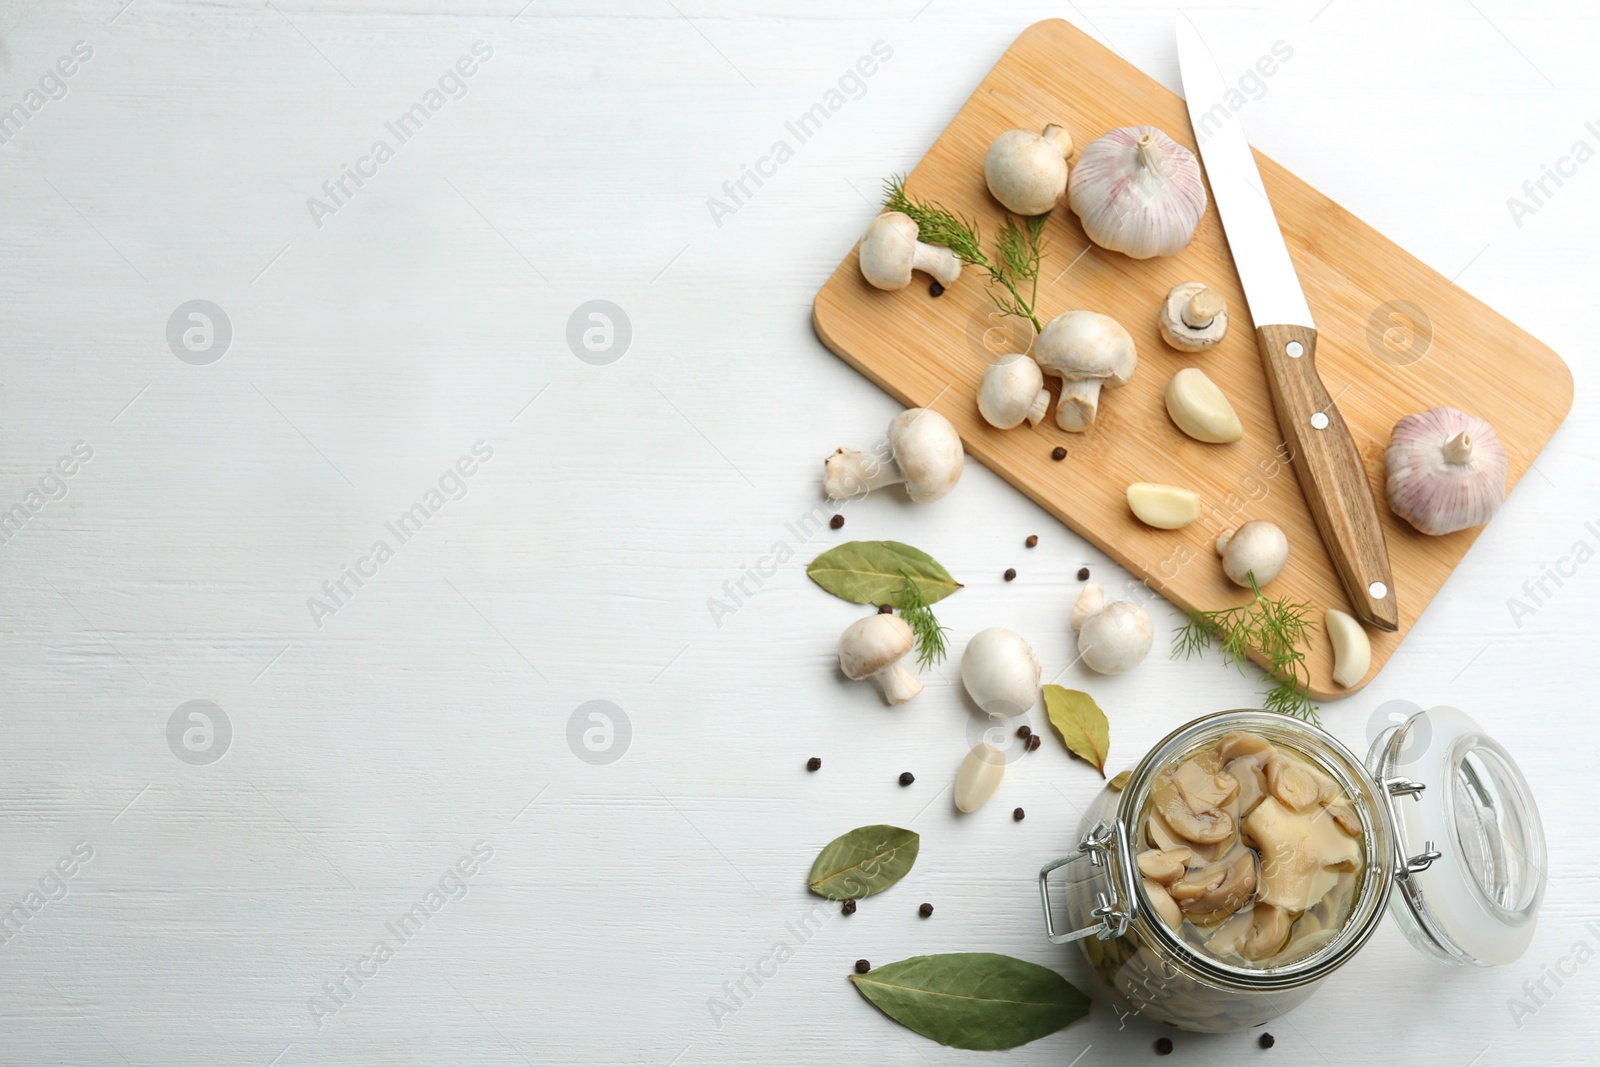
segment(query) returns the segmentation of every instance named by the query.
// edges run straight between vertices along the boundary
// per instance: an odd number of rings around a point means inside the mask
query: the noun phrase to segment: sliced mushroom
[[[1230,762],[1240,757],[1261,755],[1270,756],[1275,750],[1270,741],[1256,734],[1245,732],[1235,732],[1224,735],[1219,741],[1216,750],[1223,763]]]
[[[1234,818],[1220,807],[1206,806],[1196,811],[1180,790],[1174,772],[1169,770],[1162,773],[1151,795],[1152,802],[1169,827],[1179,836],[1200,844],[1214,844],[1227,839],[1234,831]]]
[[[1262,754],[1239,756],[1227,765],[1226,772],[1238,781],[1237,812],[1240,818],[1248,814],[1268,792]]]
[[[1137,861],[1140,872],[1145,878],[1166,886],[1182,877],[1193,854],[1189,848],[1179,847],[1168,850],[1146,850],[1138,856]]]
[[[1256,890],[1257,876],[1255,856],[1248,850],[1241,848],[1220,862],[1189,872],[1169,887],[1169,893],[1185,914],[1194,921],[1204,923],[1218,921],[1231,915],[1245,904]]]
[[[1301,932],[1297,925],[1295,934],[1287,946],[1271,961],[1273,965],[1283,965],[1304,959],[1322,948],[1336,937],[1340,931],[1338,927],[1320,927]]]
[[[1146,839],[1152,847],[1150,851],[1171,852],[1187,846],[1156,811],[1152,811],[1146,821]]]
[[[1359,818],[1349,806],[1343,803],[1330,803],[1324,806],[1327,813],[1341,830],[1353,837],[1361,837],[1362,827]]]
[[[1359,843],[1339,829],[1334,819],[1325,818],[1320,810],[1311,814],[1296,813],[1274,796],[1268,796],[1243,821],[1261,853],[1260,902],[1277,905],[1295,913],[1306,911],[1319,901],[1338,882],[1338,870],[1357,871],[1363,858]]]
[[[1175,786],[1193,811],[1198,812],[1211,808],[1225,807],[1237,794],[1239,786],[1235,778],[1220,769],[1212,770],[1196,759],[1190,759],[1179,765],[1173,775]]]
[[[1280,801],[1297,813],[1307,812],[1317,805],[1322,787],[1307,765],[1277,752],[1267,762],[1265,770],[1268,790]]]
[[[1240,943],[1237,951],[1248,960],[1260,961],[1274,955],[1282,949],[1289,938],[1293,924],[1288,912],[1280,906],[1258,902],[1254,907],[1250,929]]]
[[[1183,915],[1179,907],[1174,901],[1165,886],[1147,878],[1141,881],[1147,899],[1158,915],[1170,928],[1177,929],[1182,925]]]
[[[1191,854],[1187,866],[1198,867],[1212,862],[1227,851],[1235,839],[1232,833],[1218,843],[1199,843],[1185,839],[1170,827],[1158,812],[1152,812],[1146,821],[1146,839],[1156,850],[1173,851],[1187,848]]]

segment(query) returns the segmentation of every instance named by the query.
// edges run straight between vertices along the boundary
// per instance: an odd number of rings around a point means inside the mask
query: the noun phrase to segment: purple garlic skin
[[[1387,494],[1392,510],[1425,535],[1439,536],[1487,523],[1505,498],[1509,459],[1489,422],[1454,408],[1442,406],[1401,418],[1394,428],[1386,453]]]

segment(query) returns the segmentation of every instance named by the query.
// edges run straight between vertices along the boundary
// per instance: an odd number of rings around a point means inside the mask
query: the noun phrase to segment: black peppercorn
[[[1017,574],[1015,568],[1007,568],[1003,574],[1004,580],[1008,582],[1014,580]]]
[[[888,614],[892,613],[893,609],[892,605],[888,604],[881,604],[877,606],[877,614]]]
[[[1051,458],[1056,461],[1060,461],[1066,458],[1068,452],[1064,447],[1058,446],[1051,451]]]
[[[1271,1049],[1275,1044],[1275,1037],[1270,1033],[1264,1033],[1259,1036],[1258,1044],[1263,1049]]]
[[[820,769],[822,762],[820,758],[813,756],[807,760],[806,769],[812,773]]]
[[[1029,535],[1025,540],[1025,547],[1030,548],[1036,547],[1038,543],[1038,535]]]
[[[1087,581],[1091,575],[1088,567],[1081,567],[1077,573],[1077,579],[1080,581]]]
[[[1171,1054],[1173,1050],[1173,1043],[1170,1038],[1164,1037],[1157,1039],[1154,1045],[1154,1049],[1157,1055],[1164,1056]]]
[[[933,904],[925,902],[921,904],[918,910],[919,915],[923,918],[929,918],[933,913]]]
[[[842,915],[853,915],[858,907],[854,898],[844,900],[841,910]]]
[[[944,287],[939,281],[935,280],[930,283],[929,290],[929,296],[936,298],[942,296],[945,291]]]
[[[1014,821],[1022,821],[1025,817],[1025,813],[1023,808],[1017,806],[1012,813]]]
[[[1028,752],[1036,751],[1042,744],[1042,738],[1037,734],[1031,734],[1026,740],[1025,745]]]
[[[830,528],[837,530],[843,527],[845,520],[844,515],[835,513],[830,520]]]
[[[1025,724],[1018,727],[1015,735],[1025,741],[1032,736],[1033,731],[1029,725]]]
[[[914,783],[915,779],[913,774],[908,771],[900,773],[898,781],[901,786],[909,786]]]
[[[855,963],[855,972],[859,974],[864,974],[869,972],[871,968],[869,961],[864,959],[858,959]]]

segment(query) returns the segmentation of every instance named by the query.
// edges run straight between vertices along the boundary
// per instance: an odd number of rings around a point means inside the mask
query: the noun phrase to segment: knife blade
[[[1353,438],[1314,366],[1318,331],[1238,116],[1222,102],[1231,88],[1193,25],[1181,12],[1175,18],[1179,64],[1188,110],[1210,187],[1246,297],[1281,430],[1292,451],[1291,460],[1323,542],[1357,618],[1376,629],[1398,630],[1397,598],[1385,540],[1368,479]]]

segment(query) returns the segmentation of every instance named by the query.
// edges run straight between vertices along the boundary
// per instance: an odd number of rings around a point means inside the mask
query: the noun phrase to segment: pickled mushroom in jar
[[[1364,871],[1365,851],[1362,820],[1334,778],[1303,753],[1249,732],[1236,730],[1188,754],[1157,774],[1141,823],[1144,849],[1137,858],[1143,889],[1153,911],[1185,941],[1223,961],[1244,966],[1277,967],[1303,959],[1332,942],[1350,916]]]
[[[1275,797],[1268,797],[1246,818],[1250,833],[1260,851],[1263,871],[1259,899],[1297,913],[1307,911],[1333,888],[1341,871],[1355,871],[1361,863],[1362,853],[1359,843],[1341,830],[1336,821],[1320,809],[1312,813],[1295,813]]]

